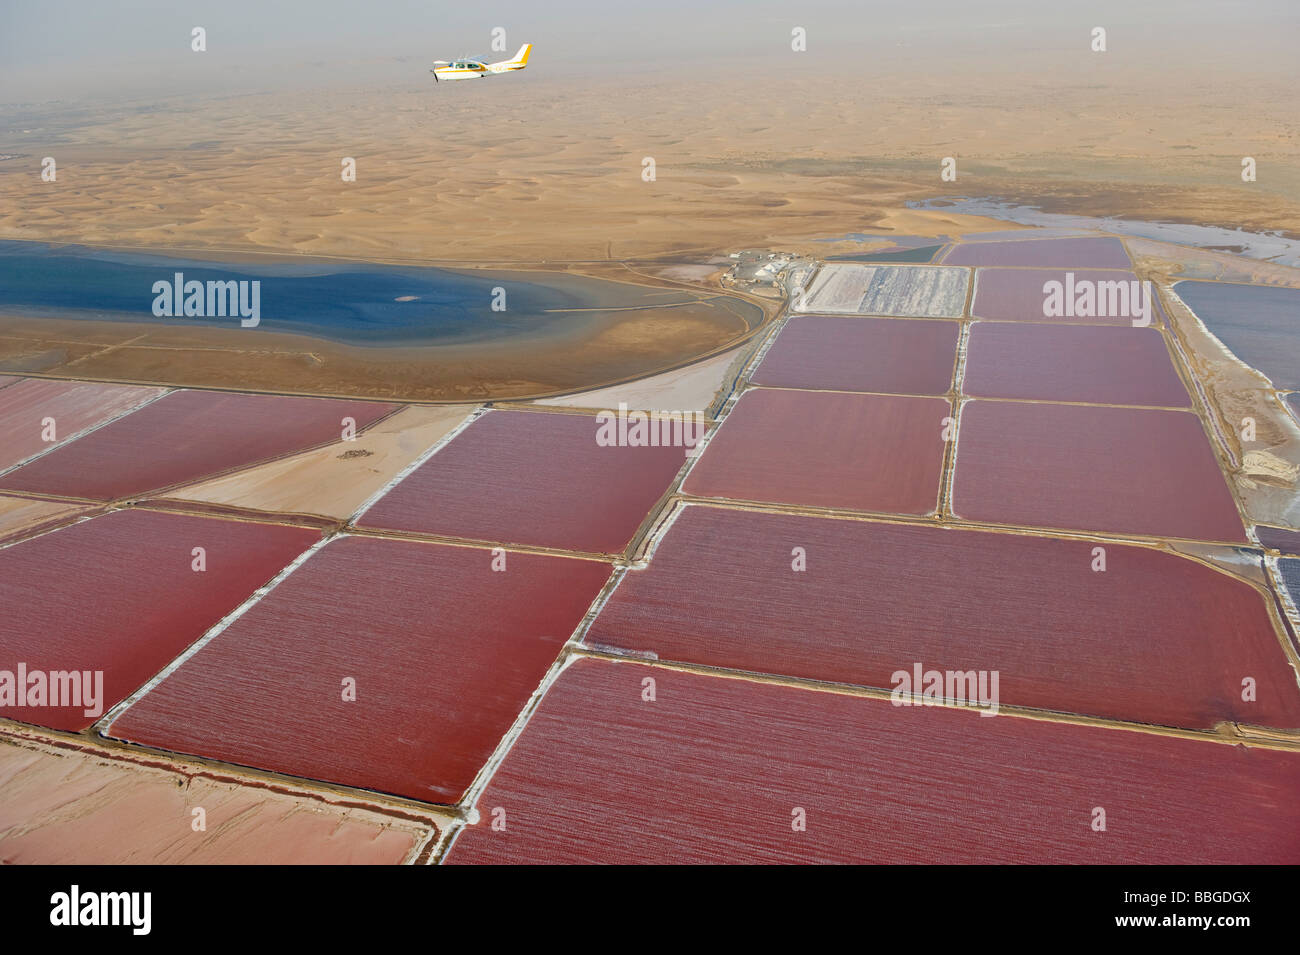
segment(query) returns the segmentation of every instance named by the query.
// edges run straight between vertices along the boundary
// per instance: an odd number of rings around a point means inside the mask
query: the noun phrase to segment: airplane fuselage
[[[433,70],[439,81],[454,81],[481,78],[488,75],[487,67],[481,64],[466,65],[455,64],[438,68]]]
[[[524,44],[513,59],[487,64],[478,60],[466,58],[448,63],[439,60],[439,64],[430,70],[438,81],[455,81],[479,78],[521,70],[526,67],[531,51],[531,44]]]

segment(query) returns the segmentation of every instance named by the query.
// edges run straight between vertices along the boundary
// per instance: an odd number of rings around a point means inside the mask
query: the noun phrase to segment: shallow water
[[[922,236],[850,232],[842,235],[816,239],[815,241],[825,243],[853,242],[864,243],[884,241],[892,242],[894,246],[909,249],[945,243],[952,240],[947,235],[935,236]]]
[[[601,309],[642,307],[696,301],[694,294],[558,273],[462,270],[353,263],[323,264],[268,257],[267,263],[246,264],[5,240],[0,243],[0,307],[11,313],[103,321],[154,322],[173,325],[239,327],[239,317],[160,317],[153,315],[154,283],[183,273],[185,282],[260,280],[260,329],[309,335],[347,344],[379,346],[464,343],[578,331],[602,316]],[[505,311],[492,310],[496,288],[505,289]]]
[[[942,210],[948,212],[1001,219],[1025,225],[1061,229],[1093,230],[1233,253],[1290,266],[1300,266],[1300,241],[1271,233],[1253,233],[1242,230],[1206,226],[1044,212],[1032,206],[1018,205],[993,198],[933,199],[906,203],[909,208]]]
[[[930,263],[934,256],[943,246],[939,244],[917,248],[892,251],[871,252],[830,255],[826,257],[826,261],[845,262],[876,263]]]
[[[1175,283],[1174,290],[1219,340],[1241,360],[1264,374],[1280,389],[1300,389],[1300,289],[1188,280]]]

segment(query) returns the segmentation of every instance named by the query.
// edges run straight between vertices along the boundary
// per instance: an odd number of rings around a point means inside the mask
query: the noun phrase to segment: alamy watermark
[[[1053,280],[1044,283],[1042,290],[1044,295],[1043,316],[1050,318],[1070,318],[1117,317],[1130,319],[1133,327],[1147,327],[1152,323],[1152,282],[1133,279],[1100,280],[1076,279],[1074,272],[1065,272],[1065,282]]]
[[[151,934],[151,891],[114,892],[84,892],[74,883],[68,892],[56,892],[51,895],[50,925],[63,927],[92,926],[129,926],[135,936]]]
[[[260,280],[210,280],[205,283],[197,280],[186,281],[182,272],[176,272],[173,280],[159,280],[153,284],[152,290],[155,295],[152,308],[155,317],[240,317],[242,328],[256,327],[260,322]]]
[[[596,415],[597,426],[596,441],[600,447],[683,447],[688,455],[693,454],[705,435],[708,424],[706,416],[699,412],[674,411],[656,412],[629,411],[627,403],[620,403],[617,411],[602,411]]]
[[[104,699],[103,688],[103,671],[28,670],[26,663],[19,662],[16,671],[0,670],[0,710],[6,708],[47,707],[62,708],[81,707],[86,717],[97,718],[103,714]]]
[[[899,670],[891,674],[891,703],[896,706],[930,706],[946,704],[981,708],[980,716],[996,716],[999,708],[999,670],[982,670],[954,671],[924,670],[923,665],[917,661],[911,671]]]

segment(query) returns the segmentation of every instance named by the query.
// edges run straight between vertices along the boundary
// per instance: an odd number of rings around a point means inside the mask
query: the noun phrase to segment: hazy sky
[[[489,50],[492,27],[505,27],[510,55],[525,40],[537,44],[530,74],[663,70],[781,69],[788,61],[791,28],[807,29],[809,58],[839,71],[885,57],[913,56],[919,66],[942,55],[982,57],[991,69],[1005,68],[1019,56],[1079,48],[1094,25],[1108,28],[1112,55],[1143,57],[1158,68],[1187,69],[1208,53],[1237,68],[1265,73],[1294,72],[1300,29],[1300,0],[926,0],[919,2],[860,0],[640,0],[528,0],[524,2],[391,0],[0,0],[0,102],[167,95],[193,92],[421,81],[428,61],[471,53],[501,60]],[[208,52],[190,52],[190,30],[195,26],[207,28]]]

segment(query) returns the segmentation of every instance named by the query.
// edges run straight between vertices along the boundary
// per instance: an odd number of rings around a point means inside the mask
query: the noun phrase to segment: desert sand
[[[846,234],[942,236],[1009,227],[995,220],[905,207],[908,201],[944,196],[996,195],[1056,210],[1300,232],[1300,149],[1288,76],[1217,70],[1212,81],[1158,69],[1132,57],[1071,57],[1021,51],[1013,69],[992,68],[973,50],[956,58],[888,49],[852,74],[806,68],[778,73],[746,66],[709,73],[570,74],[539,68],[503,83],[431,85],[420,70],[396,85],[117,102],[92,111],[70,104],[7,107],[0,177],[0,237],[246,257],[271,253],[387,262],[567,268],[639,282],[715,290],[717,255],[744,248],[772,248],[820,256],[863,249]],[[391,353],[260,335],[252,348],[247,339],[154,326],[96,328],[9,317],[0,322],[0,370],[110,380],[450,401],[566,394],[670,371],[742,344],[754,331],[743,318],[688,310],[624,315],[581,343]],[[41,182],[38,157],[58,159],[58,181]],[[1259,182],[1240,181],[1243,154],[1260,162]],[[357,182],[341,181],[341,158],[357,159]],[[945,156],[958,162],[955,183],[939,176]],[[654,159],[654,181],[642,178],[646,158]]]
[[[413,858],[433,828],[366,808],[238,784],[230,776],[216,777],[176,761],[169,768],[98,754],[80,747],[51,745],[23,733],[0,738],[0,781],[6,796],[0,811],[0,836],[4,863],[68,863],[110,865],[138,863],[205,863],[394,864]],[[204,809],[204,831],[194,830],[194,809]]]
[[[0,163],[0,237],[180,248],[288,251],[375,260],[533,263],[625,259],[772,246],[807,251],[810,240],[869,230],[931,235],[970,230],[973,222],[903,209],[906,200],[958,194],[1030,198],[1045,209],[1300,232],[1300,138],[1296,137],[1293,78],[1223,70],[1200,79],[1125,57],[1018,55],[1013,68],[990,65],[975,48],[961,60],[898,50],[859,65],[855,73],[744,68],[698,73],[574,76],[547,67],[541,52],[531,71],[506,83],[432,85],[418,70],[401,86],[186,99],[163,96],[89,112],[72,106],[8,107],[5,151],[18,157]],[[59,162],[57,183],[41,183],[37,158],[52,153]],[[1259,161],[1258,182],[1242,183],[1240,160],[1247,154]],[[357,159],[357,182],[341,182],[340,161]],[[940,161],[956,158],[958,181],[941,181]],[[645,157],[655,159],[655,181],[641,178]]]
[[[69,518],[81,512],[88,512],[94,509],[82,505],[5,495],[0,497],[0,542],[17,537]]]
[[[702,413],[709,411],[726,386],[734,377],[747,354],[746,349],[727,352],[717,357],[704,360],[675,371],[643,379],[629,384],[593,390],[556,398],[540,399],[534,403],[540,405],[616,411],[621,403],[634,410],[695,412]]]

